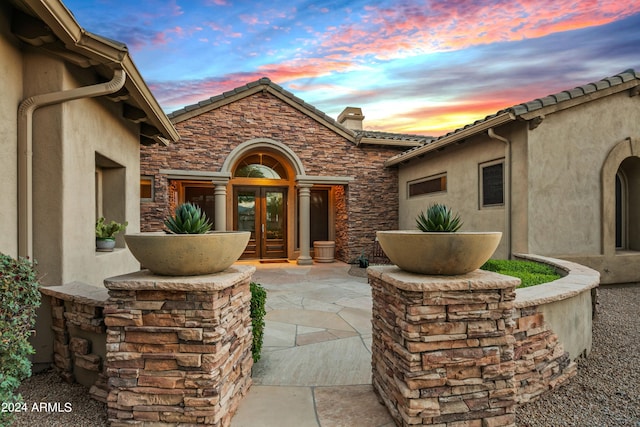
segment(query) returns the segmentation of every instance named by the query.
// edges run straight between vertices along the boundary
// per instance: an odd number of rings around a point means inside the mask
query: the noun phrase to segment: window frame
[[[501,158],[478,164],[478,205],[480,209],[503,208],[505,205],[505,158]],[[485,179],[484,170],[489,167],[495,166],[500,164],[502,168],[501,191],[502,189],[502,201],[498,203],[491,203],[485,204],[484,195]]]
[[[152,175],[141,175],[140,178],[140,186],[142,187],[142,181],[144,180],[148,180],[150,181],[150,185],[151,197],[147,198],[148,197],[142,197],[142,188],[140,190],[140,201],[143,202],[151,202],[155,201],[155,183],[154,176]]]
[[[424,177],[409,181],[408,180],[406,190],[407,192],[407,199],[427,196],[436,195],[447,193],[448,184],[447,171],[425,177]],[[440,190],[432,191],[425,192],[417,194],[412,194],[411,189],[412,186],[424,183],[430,181],[435,181],[440,180]]]

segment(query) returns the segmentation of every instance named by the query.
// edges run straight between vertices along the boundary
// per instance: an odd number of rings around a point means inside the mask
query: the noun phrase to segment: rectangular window
[[[310,193],[310,243],[312,246],[314,241],[329,241],[329,189],[312,189]]]
[[[480,193],[481,207],[500,206],[504,205],[504,164],[503,160],[485,163],[480,165],[480,174],[481,178]]]
[[[140,201],[154,201],[154,181],[152,176],[141,176],[140,181]]]
[[[414,181],[408,183],[408,191],[409,197],[413,197],[428,194],[441,192],[445,192],[447,189],[447,183],[446,172],[445,174],[441,174]]]
[[[198,183],[183,183],[182,190],[183,199],[182,202],[190,202],[200,207],[212,224],[215,224],[215,188],[212,184]]]

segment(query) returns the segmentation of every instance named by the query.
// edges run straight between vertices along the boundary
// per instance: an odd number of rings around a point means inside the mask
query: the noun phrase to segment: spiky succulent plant
[[[417,225],[420,230],[424,232],[456,232],[462,225],[458,214],[454,216],[451,210],[444,205],[440,204],[433,204],[427,209],[426,214],[422,211],[416,219]]]
[[[196,205],[187,202],[177,207],[174,215],[165,219],[164,223],[167,228],[169,233],[174,234],[202,234],[206,233],[210,230],[212,225],[203,211]]]

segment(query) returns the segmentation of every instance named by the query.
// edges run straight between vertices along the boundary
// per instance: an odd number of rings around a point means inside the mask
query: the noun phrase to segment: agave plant
[[[417,225],[420,230],[424,232],[456,232],[462,225],[458,214],[454,216],[451,210],[444,205],[440,204],[434,204],[427,209],[426,214],[422,211],[416,219]]]
[[[206,233],[211,229],[212,225],[204,212],[196,205],[187,202],[177,207],[174,215],[167,218],[164,223],[167,228],[169,233],[174,234],[202,234]]]

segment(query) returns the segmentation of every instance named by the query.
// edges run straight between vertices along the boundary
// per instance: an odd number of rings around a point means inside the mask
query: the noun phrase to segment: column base
[[[313,259],[309,256],[299,256],[297,259],[297,264],[300,265],[313,265]]]

